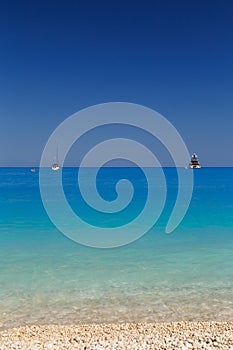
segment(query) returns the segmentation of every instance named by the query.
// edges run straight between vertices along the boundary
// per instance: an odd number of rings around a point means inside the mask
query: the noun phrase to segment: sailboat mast
[[[58,156],[58,146],[57,144],[56,151],[56,163],[58,164],[59,163]]]

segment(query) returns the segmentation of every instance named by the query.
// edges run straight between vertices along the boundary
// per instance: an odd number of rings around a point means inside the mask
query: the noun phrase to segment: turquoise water
[[[154,227],[140,239],[130,244],[115,249],[97,249],[83,246],[72,241],[58,231],[48,217],[40,197],[38,173],[33,173],[27,168],[0,168],[0,228],[0,328],[29,324],[111,322],[177,321],[182,320],[225,320],[233,318],[233,168],[204,168],[194,172],[194,188],[192,200],[187,213],[179,227],[171,234],[165,234],[164,230],[177,193],[176,169],[164,169],[167,182],[167,200],[163,213]],[[122,218],[109,215],[94,215],[89,208],[84,206],[76,187],[77,170],[68,168],[64,170],[63,180],[65,192],[76,213],[95,224],[99,222],[103,227],[115,225],[118,219],[122,226],[128,218],[138,214],[142,207],[147,195],[146,180],[141,171],[131,168],[108,168],[102,171],[98,180],[98,187],[101,195],[108,200],[114,199],[115,195],[114,187],[117,179],[122,175],[135,184],[135,198]],[[89,186],[87,169],[87,192]]]

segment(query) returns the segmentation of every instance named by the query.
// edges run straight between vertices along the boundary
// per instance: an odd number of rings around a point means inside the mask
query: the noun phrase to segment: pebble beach
[[[233,349],[233,322],[170,322],[168,323],[137,323],[133,324],[129,323],[119,324],[96,324],[77,326],[64,326],[60,325],[38,326],[28,326],[4,330],[0,332],[0,350],[27,349],[33,350],[46,349],[55,349],[59,350],[67,349],[94,350],[109,349],[114,350],[123,349],[128,350],[171,349],[178,349],[182,350],[195,349]]]

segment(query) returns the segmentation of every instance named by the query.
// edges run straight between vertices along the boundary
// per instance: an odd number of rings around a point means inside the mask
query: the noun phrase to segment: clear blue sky
[[[233,2],[229,0],[195,0],[125,1],[31,0],[8,0],[0,2],[0,43],[1,47],[0,66],[0,166],[24,166],[38,164],[42,150],[49,136],[58,124],[70,115],[85,107],[103,102],[118,101],[134,102],[155,109],[171,121],[183,137],[190,151],[198,153],[203,166],[233,166],[232,148],[233,142]]]

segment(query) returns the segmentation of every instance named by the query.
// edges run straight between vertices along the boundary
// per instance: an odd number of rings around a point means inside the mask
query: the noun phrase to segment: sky
[[[134,103],[154,109],[168,119],[180,133],[190,153],[197,152],[203,166],[233,166],[232,148],[233,120],[233,2],[229,0],[184,0],[124,1],[34,0],[9,0],[0,2],[0,132],[0,166],[35,166],[39,164],[42,152],[49,137],[56,127],[68,117],[79,110],[96,104],[119,101]],[[161,151],[159,155],[162,164],[167,165],[166,153]],[[69,164],[75,163],[75,154]],[[122,135],[127,136],[125,128]]]

